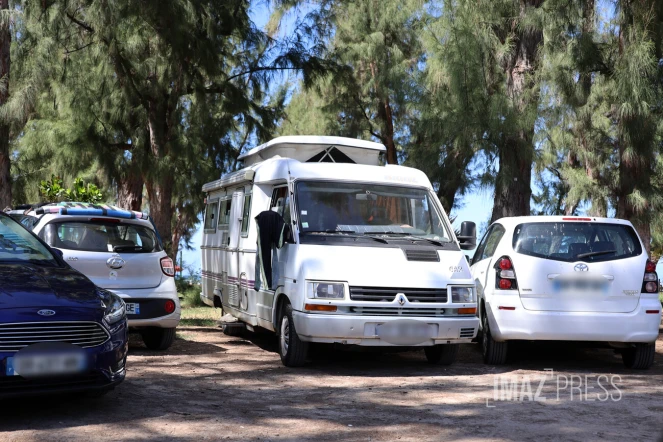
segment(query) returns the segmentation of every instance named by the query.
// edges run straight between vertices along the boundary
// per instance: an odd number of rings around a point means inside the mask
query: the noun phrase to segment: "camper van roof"
[[[374,165],[379,165],[379,154],[387,150],[383,144],[351,138],[328,136],[281,136],[254,148],[237,158],[243,161],[245,166],[249,166],[258,162],[277,156],[289,158],[304,162],[341,162]]]

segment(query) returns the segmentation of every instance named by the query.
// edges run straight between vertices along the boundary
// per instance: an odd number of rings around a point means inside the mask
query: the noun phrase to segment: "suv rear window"
[[[53,247],[64,249],[97,252],[151,253],[162,251],[161,245],[152,230],[144,226],[134,224],[107,222],[70,221],[64,222],[49,223],[40,233],[40,237]]]
[[[631,226],[619,224],[584,222],[543,222],[521,224],[517,226],[514,232],[512,244],[514,249],[517,253],[548,259],[567,262],[583,261],[588,262],[598,262],[622,259],[637,256],[642,253],[642,248],[637,235]]]

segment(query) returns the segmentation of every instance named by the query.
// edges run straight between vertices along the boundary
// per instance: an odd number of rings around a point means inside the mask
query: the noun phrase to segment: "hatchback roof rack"
[[[149,219],[149,215],[145,213],[123,209],[107,204],[98,204],[75,202],[63,202],[44,205],[36,209],[36,214],[54,214],[78,216],[113,217],[127,219]]]

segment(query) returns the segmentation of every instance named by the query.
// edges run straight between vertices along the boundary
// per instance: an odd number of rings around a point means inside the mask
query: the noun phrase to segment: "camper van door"
[[[233,307],[238,308],[240,305],[240,285],[239,246],[240,237],[244,189],[238,188],[233,191],[231,207],[229,231],[229,235],[228,258],[226,262],[227,268],[228,289],[229,289],[228,303]]]

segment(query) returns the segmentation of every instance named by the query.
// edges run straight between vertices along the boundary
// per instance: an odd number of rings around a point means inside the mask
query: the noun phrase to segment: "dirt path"
[[[658,340],[656,365],[646,372],[624,370],[620,359],[608,350],[570,350],[548,345],[520,347],[517,360],[501,368],[482,365],[478,346],[463,346],[458,363],[448,368],[427,365],[421,352],[393,354],[350,353],[323,349],[312,363],[301,369],[282,368],[272,338],[252,335],[249,339],[227,337],[215,328],[190,327],[181,329],[182,338],[165,354],[148,353],[137,340],[131,349],[128,379],[113,392],[101,399],[38,400],[0,405],[0,441],[57,440],[162,440],[304,440],[497,440],[659,440],[663,429],[663,339]],[[499,400],[512,397],[514,385],[516,397],[524,400]],[[561,388],[572,381],[576,389]]]

